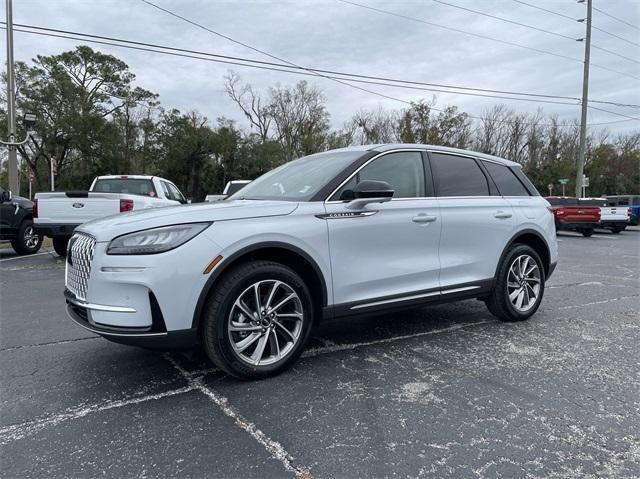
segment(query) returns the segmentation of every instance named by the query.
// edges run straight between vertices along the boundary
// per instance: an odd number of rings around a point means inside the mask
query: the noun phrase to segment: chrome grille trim
[[[96,241],[92,236],[81,233],[75,233],[70,240],[67,254],[66,269],[66,288],[70,291],[80,300],[85,300],[95,247]]]

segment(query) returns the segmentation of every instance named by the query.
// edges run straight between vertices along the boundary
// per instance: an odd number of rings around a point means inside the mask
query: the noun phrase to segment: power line
[[[501,17],[484,12],[449,3],[441,0],[431,0],[437,3],[452,7],[472,13],[491,18],[508,23],[515,24],[515,25],[534,30],[559,37],[573,41],[579,40],[573,37],[556,32],[537,27]]]
[[[96,35],[87,35],[95,39],[77,38],[69,35],[39,32],[16,28],[14,31],[64,39],[77,40],[81,40],[93,43],[174,56],[220,63],[261,69],[308,76],[318,76],[317,74],[304,71],[292,71],[290,67],[286,65],[282,68],[273,67],[268,65],[282,65],[282,64],[245,59],[238,57],[221,57],[228,58],[236,58],[240,61],[236,61],[214,58],[208,58],[196,55],[209,55],[217,57],[221,55],[180,49],[173,47],[157,46],[157,48],[149,48],[141,46],[135,46],[99,40],[94,38],[111,38],[109,37],[100,37]],[[416,89],[408,86],[398,85],[380,82],[372,82],[350,78],[345,78],[342,80],[357,81],[385,86]],[[615,121],[595,123],[590,124],[590,126],[598,126],[630,121],[636,118],[625,117],[629,119]],[[411,105],[411,102],[387,95],[379,94],[380,96],[407,104]],[[160,50],[160,48],[171,50],[189,51],[195,53],[195,55]],[[153,44],[148,44],[125,40],[113,39],[116,41],[153,46]],[[534,122],[524,123],[530,125],[552,126],[553,124]],[[568,127],[573,127],[577,125],[573,124],[564,124],[560,123],[555,126]],[[464,113],[470,118],[481,120],[484,118]],[[249,63],[241,63],[241,61],[263,63],[267,65],[256,65]],[[498,123],[512,123],[514,122],[500,120]],[[435,111],[443,111],[443,110],[433,107],[429,107]],[[446,93],[454,93],[464,94],[460,92],[442,91]],[[77,36],[83,35],[78,33],[71,33]],[[562,104],[576,105],[572,103],[564,103]],[[609,113],[617,114],[616,113],[605,110]],[[335,79],[332,77],[324,77],[330,79]],[[2,30],[6,27],[0,27]],[[346,83],[344,83],[349,86],[353,86]]]
[[[558,12],[551,10],[532,4],[525,2],[521,0],[512,0],[515,2],[538,10],[567,19],[573,22],[577,21],[580,22],[585,19],[575,19],[574,17]],[[640,47],[640,44],[634,42],[596,26],[592,25],[592,29],[597,30],[601,32],[616,38],[632,45]]]
[[[455,8],[472,13],[519,26],[537,31],[572,41],[583,41],[583,38],[576,38],[563,34],[516,21],[472,9],[449,3],[442,0],[431,0],[437,3]],[[640,61],[620,54],[616,52],[603,48],[592,43],[592,48],[600,50],[612,55],[616,56],[635,63],[640,64]]]
[[[619,18],[608,13],[602,10],[595,7],[593,7],[593,9],[604,15],[624,24],[628,26],[637,30],[640,30],[640,28],[639,27]]]
[[[557,53],[517,43],[499,39],[485,35],[472,32],[431,22],[390,11],[377,8],[372,6],[356,3],[349,0],[337,0],[337,1],[354,6],[401,18],[412,21],[417,22],[476,37],[491,41],[516,47],[572,61],[573,62],[583,63],[583,60]],[[640,78],[630,74],[622,72],[600,65],[591,62],[590,65],[616,74],[629,77],[640,81]]]
[[[491,95],[480,95],[457,90],[466,90],[477,92],[491,93],[549,99],[568,100],[579,102],[580,98],[567,96],[546,94],[487,89],[474,87],[466,87],[443,84],[414,81],[386,77],[366,75],[330,70],[307,67],[299,67],[280,63],[270,62],[234,56],[230,56],[201,51],[111,37],[23,24],[15,24],[16,26],[40,31],[61,33],[67,35],[72,35],[75,37],[61,36],[57,37],[73,39],[77,36],[123,43],[134,45],[174,51],[228,60],[232,62],[220,62],[244,66],[251,66],[240,62],[253,63],[289,69],[310,70],[317,72],[344,77],[355,77],[343,79],[358,82],[353,78],[386,82],[399,83],[403,85],[382,84],[386,86],[395,86],[405,88],[404,84],[431,87],[447,88],[448,90],[432,88],[421,88],[422,90],[463,95],[478,96],[483,96],[491,98],[527,101],[533,101],[529,98],[515,98]],[[592,102],[622,107],[640,108],[640,105],[608,101],[591,100]],[[27,30],[16,30],[25,33],[37,33]],[[574,104],[563,102],[549,102],[547,103]]]

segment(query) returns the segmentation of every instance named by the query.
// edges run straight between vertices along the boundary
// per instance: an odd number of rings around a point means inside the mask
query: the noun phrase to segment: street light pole
[[[581,121],[579,145],[576,179],[576,189],[575,193],[578,198],[583,196],[583,180],[586,146],[586,129],[587,117],[588,95],[589,71],[591,36],[592,10],[592,0],[587,0],[587,19],[585,45],[585,52],[583,78],[583,86],[581,108]]]
[[[14,144],[16,138],[15,115],[15,86],[14,69],[13,46],[12,0],[6,0],[6,28],[7,50],[7,96],[8,106],[7,110],[8,132],[8,170],[9,190],[15,194],[19,194],[18,168],[17,161],[17,150]]]

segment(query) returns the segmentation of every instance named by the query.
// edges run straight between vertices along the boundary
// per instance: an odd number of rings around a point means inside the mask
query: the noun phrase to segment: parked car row
[[[556,231],[566,230],[580,232],[586,237],[591,236],[596,228],[609,229],[612,233],[617,234],[624,230],[630,221],[631,209],[625,206],[610,206],[606,198],[589,198],[555,197],[545,197],[550,204],[550,209],[554,216],[555,220]]]

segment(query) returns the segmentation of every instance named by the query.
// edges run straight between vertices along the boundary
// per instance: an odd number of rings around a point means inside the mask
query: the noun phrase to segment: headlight
[[[211,224],[209,221],[205,223],[195,223],[175,225],[150,229],[127,234],[117,237],[111,241],[107,249],[107,254],[114,255],[132,255],[155,254],[171,250],[187,242],[199,234]]]

